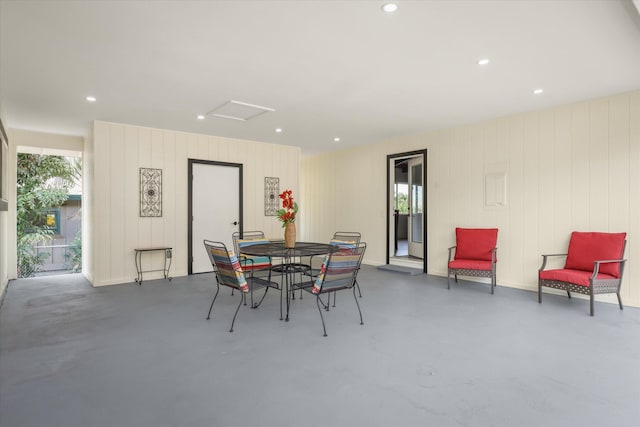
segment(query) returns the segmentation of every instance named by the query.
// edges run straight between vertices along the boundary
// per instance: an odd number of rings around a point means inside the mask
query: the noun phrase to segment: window
[[[60,235],[60,209],[55,208],[51,210],[46,213],[45,220],[46,227],[51,230],[52,230],[54,235]]]
[[[396,183],[394,189],[394,208],[400,213],[405,214],[409,214],[408,203],[408,197],[409,193],[408,184],[404,183],[399,183],[401,184]]]

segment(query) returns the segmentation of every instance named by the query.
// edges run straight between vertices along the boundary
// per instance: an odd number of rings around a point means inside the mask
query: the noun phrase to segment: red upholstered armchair
[[[465,276],[485,277],[491,279],[491,292],[493,295],[496,284],[497,240],[498,228],[480,229],[456,228],[456,246],[449,247],[448,276],[448,289],[450,289],[450,278],[453,273],[456,283],[458,275]],[[455,255],[452,254],[455,248]]]
[[[572,298],[570,292],[576,292],[590,296],[590,315],[594,316],[594,294],[616,293],[621,311],[623,307],[620,295],[620,289],[626,261],[623,257],[626,245],[626,233],[572,232],[567,254],[558,254],[542,255],[543,259],[542,265],[539,270],[538,300],[541,304],[542,286],[565,290],[569,298]],[[547,257],[566,256],[566,261],[563,269],[545,270]]]

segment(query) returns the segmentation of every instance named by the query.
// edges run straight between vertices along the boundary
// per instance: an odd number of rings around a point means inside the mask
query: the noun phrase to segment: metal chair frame
[[[366,249],[366,243],[362,242],[357,244],[354,250],[355,255],[358,255],[358,260],[353,269],[349,268],[347,272],[352,275],[349,279],[347,275],[347,282],[337,287],[324,287],[333,281],[330,274],[333,270],[332,261],[340,258],[340,254],[336,252],[329,254],[326,263],[327,271],[321,281],[319,293],[313,293],[313,288],[315,280],[315,276],[311,276],[309,281],[294,285],[297,287],[316,296],[316,302],[321,318],[323,329],[323,336],[327,336],[326,326],[322,312],[323,307],[325,311],[329,311],[330,295],[334,293],[334,303],[336,293],[341,290],[352,289],[354,298],[360,317],[360,324],[363,325],[363,321],[362,314],[356,294],[357,275],[360,270],[361,265]],[[321,299],[322,295],[328,294],[328,300],[326,305]],[[338,279],[344,281],[345,277]]]
[[[571,291],[589,296],[590,304],[590,316],[594,316],[594,296],[599,294],[616,293],[620,310],[624,309],[620,294],[620,289],[623,277],[626,259],[619,259],[615,260],[595,260],[593,272],[589,280],[589,286],[583,286],[564,281],[538,279],[538,303],[542,302],[542,286],[563,290],[567,292],[568,298],[571,298]],[[618,278],[597,279],[601,263],[620,263],[620,274]],[[543,259],[541,267],[539,269],[539,273],[545,270],[547,259],[551,257],[565,257],[569,254],[542,254]],[[626,248],[626,239],[623,244],[622,254],[624,255]]]
[[[239,287],[229,283],[226,283],[220,278],[221,270],[229,270],[228,266],[232,266],[233,264],[226,246],[223,242],[204,240],[203,242],[211,263],[213,267],[217,285],[216,292],[211,303],[206,320],[210,320],[212,310],[220,289],[220,285],[226,286],[234,290],[240,290]],[[244,303],[246,306],[246,293],[250,294],[251,308],[258,308],[264,300],[269,289],[272,288],[282,291],[282,287],[277,283],[270,280],[270,274],[267,279],[253,276],[253,271],[243,272],[250,291],[241,293],[241,297],[234,315],[229,332],[233,332],[233,328],[240,306]],[[213,249],[223,250],[227,255],[227,261],[226,265],[216,263],[211,251]],[[253,291],[264,287],[265,291],[258,303],[254,303]],[[280,318],[282,321],[282,298],[280,298]]]
[[[351,241],[355,242],[356,244],[360,243],[361,239],[361,232],[348,232],[338,231],[333,234],[332,240],[336,240]],[[309,265],[311,266],[310,270],[304,274],[314,277],[318,276],[319,268],[313,268],[313,257],[311,257]],[[359,284],[356,279],[355,285],[358,291],[359,297],[362,298],[361,290]],[[335,307],[336,294],[334,294],[334,298],[333,307]],[[329,297],[330,300],[330,294]]]
[[[482,277],[491,279],[491,294],[494,294],[494,290],[496,286],[496,269],[497,247],[492,249],[491,270],[480,270],[459,268],[457,269],[448,267],[447,283],[448,285],[447,289],[450,289],[450,280],[452,273],[454,276],[454,280],[457,284],[458,279],[458,275],[463,276]],[[448,263],[453,261],[454,250],[456,246],[448,247],[449,254],[448,259]]]

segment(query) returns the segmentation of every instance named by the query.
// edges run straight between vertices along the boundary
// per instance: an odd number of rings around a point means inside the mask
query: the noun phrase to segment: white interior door
[[[206,163],[192,163],[192,170],[192,245],[192,258],[191,273],[200,273],[213,271],[212,266],[204,247],[203,240],[222,241],[229,249],[233,249],[232,242],[232,233],[239,230],[240,214],[240,179],[241,169],[237,167]]]
[[[424,187],[423,158],[421,156],[409,160],[408,167],[409,195],[408,251],[410,256],[422,259],[424,256],[424,245],[423,238],[424,234],[423,225],[423,220],[424,214],[423,209]]]

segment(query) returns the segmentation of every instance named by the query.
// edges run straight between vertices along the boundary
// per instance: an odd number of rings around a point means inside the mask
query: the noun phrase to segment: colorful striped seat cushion
[[[233,251],[226,251],[222,249],[212,248],[211,247],[210,252],[214,260],[217,270],[218,279],[221,284],[233,287],[239,289],[243,292],[248,292],[249,288],[242,269],[237,257]]]
[[[241,264],[244,270],[256,270],[261,269],[270,268],[272,264],[270,258],[266,256],[241,255]],[[269,243],[269,240],[265,239],[241,239],[237,241],[239,250],[242,254],[242,249],[253,245],[257,245]]]
[[[360,255],[347,254],[339,252],[334,253],[332,256],[327,255],[325,256],[319,273],[315,281],[312,289],[312,293],[317,294],[324,290],[343,287],[351,285],[360,259]]]

